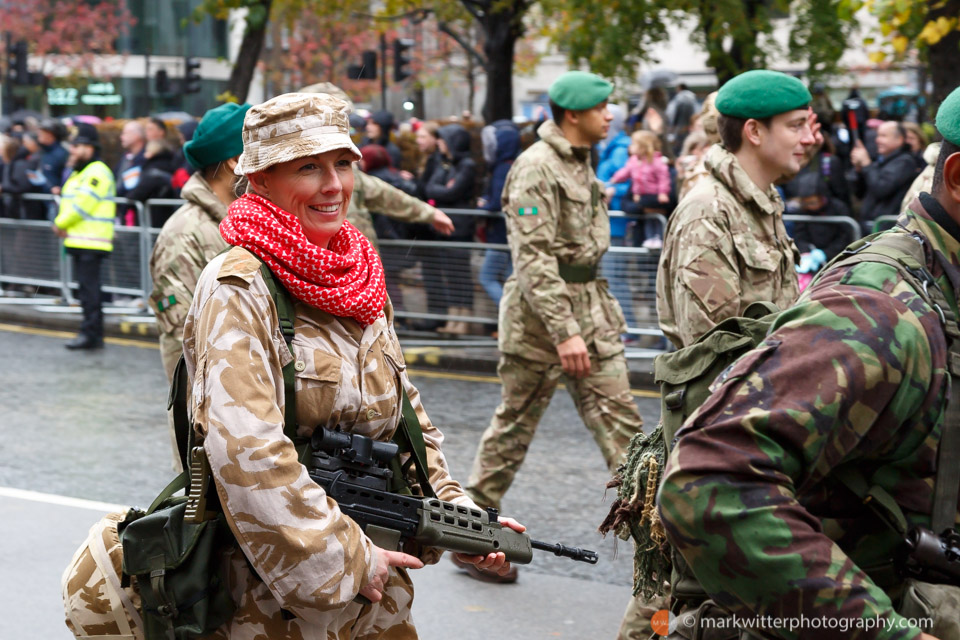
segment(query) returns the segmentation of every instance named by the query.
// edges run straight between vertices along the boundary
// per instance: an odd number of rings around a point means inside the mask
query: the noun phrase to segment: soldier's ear
[[[753,146],[759,146],[762,140],[761,133],[762,125],[758,120],[751,118],[746,120],[743,126],[742,136],[743,140],[749,141]]]
[[[960,152],[952,154],[945,159],[943,170],[943,178],[942,189],[949,193],[952,200],[960,206]]]
[[[247,175],[250,185],[257,194],[266,197],[269,191],[267,181],[268,183],[268,176],[266,171],[259,171]]]

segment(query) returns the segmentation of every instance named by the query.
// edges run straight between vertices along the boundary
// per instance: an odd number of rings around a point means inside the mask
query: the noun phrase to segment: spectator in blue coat
[[[479,208],[498,213],[501,209],[501,195],[507,174],[520,152],[520,131],[511,120],[497,120],[481,130],[481,138],[484,158],[490,171],[488,186],[484,195],[478,202]],[[509,251],[497,250],[487,250],[479,275],[480,282],[487,294],[498,306],[503,292],[503,284],[512,272],[511,258]],[[501,217],[486,218],[486,243],[507,245],[507,235],[505,219]]]
[[[605,183],[609,182],[614,173],[626,165],[629,157],[630,136],[624,130],[626,113],[619,105],[608,105],[608,109],[613,116],[607,138],[602,145],[599,154],[599,163],[596,170],[597,178]],[[611,291],[621,305],[628,327],[636,325],[627,273],[632,262],[627,255],[608,252],[602,258],[602,270],[609,283]],[[611,215],[610,219],[611,231],[611,246],[621,247],[629,245],[627,229],[630,219]],[[609,200],[608,204],[611,211],[622,211],[622,198],[629,195],[630,181],[616,184],[611,187],[612,193],[608,191]]]

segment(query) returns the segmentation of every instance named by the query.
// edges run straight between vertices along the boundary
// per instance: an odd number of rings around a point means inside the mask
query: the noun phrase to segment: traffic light
[[[155,74],[155,92],[160,95],[166,95],[170,93],[170,82],[167,70],[165,69],[158,69]]]
[[[411,58],[404,52],[413,47],[414,43],[413,39],[398,38],[393,41],[393,54],[394,82],[398,83],[410,77],[411,73],[408,68]]]
[[[11,85],[29,84],[29,75],[27,69],[27,60],[28,54],[26,41],[21,40],[14,42],[8,40],[7,47],[7,76]]]
[[[377,52],[372,50],[367,50],[362,53],[362,61],[360,65],[349,65],[347,74],[350,79],[361,80],[373,80],[377,79]]]
[[[188,94],[198,92],[202,89],[200,85],[202,79],[199,73],[200,61],[190,57],[185,57],[185,72],[183,92]]]

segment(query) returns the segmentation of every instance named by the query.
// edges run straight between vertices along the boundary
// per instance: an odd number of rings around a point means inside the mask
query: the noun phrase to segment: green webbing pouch
[[[236,607],[222,575],[224,555],[235,543],[222,511],[207,519],[195,521],[186,516],[188,501],[187,496],[172,496],[186,486],[188,475],[184,472],[169,484],[147,511],[132,509],[123,523],[118,528],[123,547],[123,576],[136,576],[140,594],[145,640],[200,638],[211,633],[230,619]]]

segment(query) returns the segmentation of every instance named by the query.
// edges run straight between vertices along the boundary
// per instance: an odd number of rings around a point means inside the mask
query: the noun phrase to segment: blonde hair
[[[631,136],[630,152],[635,155],[644,157],[648,162],[653,160],[655,152],[660,151],[660,139],[655,133],[645,130],[639,130],[634,132]]]
[[[686,156],[691,154],[696,149],[708,147],[710,144],[707,133],[703,131],[692,131],[684,140],[681,151],[681,156]]]

